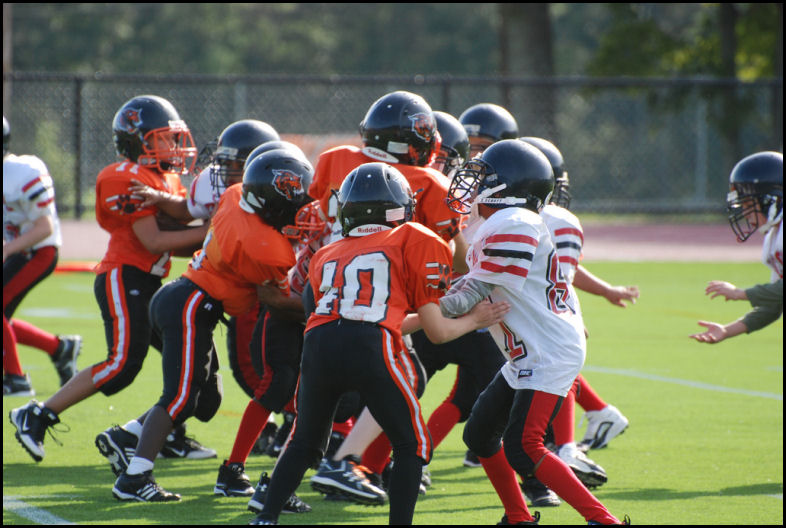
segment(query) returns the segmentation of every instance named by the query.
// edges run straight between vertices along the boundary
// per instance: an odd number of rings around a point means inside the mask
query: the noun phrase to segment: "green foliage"
[[[589,453],[609,473],[609,482],[593,492],[615,515],[629,514],[635,525],[783,524],[783,429],[782,320],[760,331],[715,345],[698,344],[686,336],[698,330],[697,319],[731,322],[748,309],[745,303],[709,299],[703,292],[707,281],[720,278],[742,286],[767,280],[767,270],[759,263],[584,262],[590,271],[614,284],[638,284],[642,295],[636,305],[623,310],[598,297],[580,295],[589,337],[585,376],[602,398],[618,407],[632,422],[628,430],[605,449]],[[157,399],[161,387],[159,354],[151,349],[142,371],[131,387],[109,399],[99,394],[63,413],[62,421],[71,431],[56,433],[62,447],[46,436],[46,459],[36,465],[16,442],[9,422],[3,426],[3,499],[13,498],[79,524],[244,524],[252,518],[244,498],[214,498],[212,491],[220,459],[197,461],[157,460],[155,476],[165,488],[184,494],[180,504],[125,504],[112,499],[110,490],[114,477],[93,443],[95,435],[114,423],[122,424],[144,412]],[[416,524],[451,525],[490,524],[498,521],[504,511],[482,470],[462,467],[464,449],[459,424],[436,451],[430,469],[435,484],[418,502],[414,518]],[[16,315],[54,333],[81,333],[86,341],[78,364],[83,368],[106,357],[101,320],[92,293],[93,274],[56,274],[32,291]],[[225,398],[218,415],[208,424],[189,421],[189,433],[227,457],[247,399],[233,381],[226,364],[225,333],[221,325],[215,335],[225,383]],[[327,501],[308,487],[311,470],[297,493],[315,509],[310,514],[281,517],[286,524],[387,524],[387,510]],[[19,355],[42,401],[57,389],[57,376],[45,354],[23,346]],[[423,399],[424,414],[428,416],[450,391],[455,370],[446,368],[430,381]],[[585,521],[565,503],[558,508],[540,508],[543,525],[580,525]],[[274,466],[271,458],[252,456],[246,470],[252,480]],[[31,521],[4,507],[3,524],[27,524]],[[22,398],[4,398],[4,414],[27,401]],[[172,277],[181,273],[186,261],[178,258]],[[578,424],[576,434],[580,439],[584,427]]]

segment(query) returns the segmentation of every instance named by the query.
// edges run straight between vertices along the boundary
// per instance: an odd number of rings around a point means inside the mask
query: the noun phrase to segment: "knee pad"
[[[463,438],[465,445],[479,457],[488,458],[497,453],[501,447],[501,438],[496,435],[490,434],[490,431],[483,430],[479,430],[480,428],[474,426],[473,422],[469,420],[464,427]]]
[[[280,366],[273,371],[269,384],[260,391],[259,386],[254,393],[254,399],[264,407],[275,413],[281,412],[294,395],[297,386],[298,374],[295,370],[286,366]]]

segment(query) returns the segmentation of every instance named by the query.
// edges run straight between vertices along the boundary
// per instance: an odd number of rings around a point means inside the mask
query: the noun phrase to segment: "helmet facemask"
[[[562,208],[569,209],[572,198],[570,191],[570,185],[567,171],[563,171],[555,180],[555,186],[550,202]]]
[[[159,128],[148,131],[142,138],[142,151],[135,162],[142,166],[155,166],[162,172],[172,172],[180,174],[185,174],[192,170],[196,160],[197,152],[192,136],[185,122],[181,121],[170,121],[168,127]]]
[[[731,228],[739,242],[745,242],[756,230],[765,231],[781,220],[782,216],[782,192],[762,192],[756,189],[756,185],[752,183],[734,183],[727,197],[727,212]]]

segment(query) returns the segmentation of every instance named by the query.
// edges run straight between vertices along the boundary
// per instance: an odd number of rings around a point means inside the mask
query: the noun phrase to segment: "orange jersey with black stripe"
[[[339,319],[345,319],[374,323],[386,328],[400,337],[402,321],[406,315],[431,302],[437,303],[449,285],[452,258],[449,245],[420,224],[410,222],[392,229],[379,230],[377,226],[368,235],[346,237],[322,248],[313,256],[309,268],[309,275],[317,307],[308,320],[306,330]]]
[[[313,180],[308,192],[311,197],[320,201],[320,207],[331,220],[336,216],[336,202],[331,191],[339,189],[344,179],[352,170],[365,163],[384,161],[393,166],[405,176],[417,201],[414,220],[424,225],[439,235],[443,240],[448,241],[457,235],[461,227],[462,216],[448,208],[446,200],[449,182],[445,176],[435,169],[401,164],[384,152],[366,147],[362,149],[352,146],[341,146],[323,152],[318,160]]]
[[[171,266],[169,253],[155,254],[148,251],[134,233],[132,226],[138,219],[158,213],[157,207],[142,207],[143,197],[130,194],[131,179],[137,180],[152,188],[182,197],[186,196],[187,192],[178,175],[173,173],[160,173],[140,166],[130,161],[123,161],[108,166],[99,173],[96,183],[96,218],[100,226],[110,234],[109,244],[105,255],[95,271],[99,274],[122,265],[130,265],[157,276],[166,277]]]
[[[211,222],[211,226],[202,249],[196,253],[184,275],[215,299],[222,302],[225,312],[234,316],[242,315],[253,308],[258,299],[256,286],[269,283],[276,284],[285,294],[289,293],[287,272],[295,263],[295,256],[290,242],[278,231],[264,222],[254,212],[248,212],[241,208],[242,184],[236,184],[227,189],[222,196]]]

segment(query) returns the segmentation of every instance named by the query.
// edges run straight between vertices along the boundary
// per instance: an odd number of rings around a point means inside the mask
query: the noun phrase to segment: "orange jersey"
[[[331,191],[339,189],[344,179],[352,170],[365,163],[384,161],[395,167],[405,176],[417,201],[414,220],[424,225],[439,235],[443,240],[448,241],[455,237],[460,230],[462,216],[449,209],[446,203],[447,191],[449,182],[443,174],[431,168],[400,164],[393,158],[383,152],[367,148],[362,149],[352,146],[341,146],[323,152],[319,157],[312,182],[308,192],[310,196],[320,201],[321,210],[332,220],[336,216],[336,203]]]
[[[158,213],[156,207],[141,207],[143,198],[130,194],[131,179],[137,180],[152,188],[172,194],[185,197],[186,190],[177,174],[171,173],[160,173],[140,166],[130,161],[123,161],[108,166],[99,173],[96,183],[96,217],[100,226],[110,234],[110,240],[106,254],[95,270],[98,274],[123,265],[130,265],[157,276],[166,277],[171,266],[169,253],[155,254],[148,251],[133,232],[132,226],[138,219]]]
[[[309,275],[317,307],[308,320],[306,330],[341,318],[379,324],[400,337],[402,322],[406,314],[417,311],[421,306],[431,302],[437,303],[449,285],[452,258],[449,246],[431,231],[416,223],[406,223],[396,228],[379,231],[363,236],[346,237],[322,248],[313,256],[309,268]]]
[[[196,253],[184,275],[215,299],[222,302],[225,312],[234,316],[242,315],[254,307],[258,299],[256,287],[267,283],[276,284],[284,293],[289,294],[287,272],[295,263],[294,253],[290,242],[279,232],[264,222],[254,213],[245,212],[239,205],[242,193],[242,184],[236,184],[226,190],[220,200],[202,249]]]

